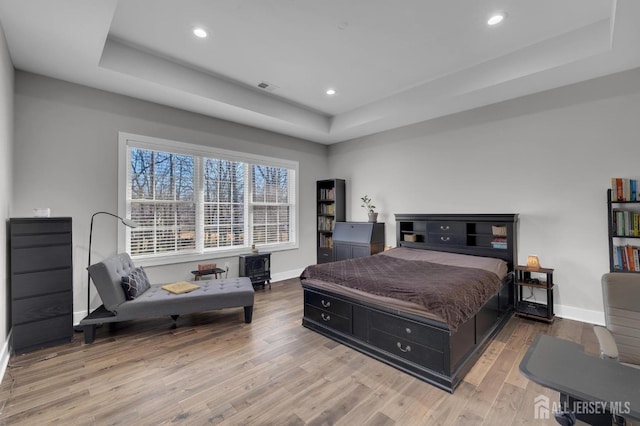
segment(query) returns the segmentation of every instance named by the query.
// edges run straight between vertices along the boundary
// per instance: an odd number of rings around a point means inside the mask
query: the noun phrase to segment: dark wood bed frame
[[[499,258],[506,261],[510,272],[503,282],[502,288],[481,308],[479,312],[452,332],[446,323],[389,308],[313,287],[302,281],[304,296],[304,309],[303,326],[315,331],[443,389],[452,392],[475,363],[491,340],[504,325],[512,315],[514,302],[513,279],[513,267],[517,260],[517,214],[396,214],[396,232],[397,246]],[[493,248],[494,227],[506,228],[506,248]]]

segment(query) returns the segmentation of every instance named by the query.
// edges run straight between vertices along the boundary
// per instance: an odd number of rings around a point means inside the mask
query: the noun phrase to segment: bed
[[[514,302],[513,269],[517,256],[517,214],[396,214],[396,248],[373,256],[309,266],[302,272],[301,279],[304,295],[304,326],[452,393],[480,356],[483,350],[511,316]]]

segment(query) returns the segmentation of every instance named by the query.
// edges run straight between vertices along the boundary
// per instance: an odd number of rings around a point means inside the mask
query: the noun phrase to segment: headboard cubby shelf
[[[444,251],[499,258],[507,261],[510,271],[517,262],[517,240],[516,242],[518,214],[476,214],[472,215],[458,214],[396,214],[396,240],[397,246]]]

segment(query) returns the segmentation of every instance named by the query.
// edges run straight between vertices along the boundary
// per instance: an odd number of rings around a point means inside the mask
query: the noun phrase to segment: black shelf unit
[[[640,251],[640,235],[628,235],[626,231],[623,235],[619,235],[616,216],[616,212],[623,212],[640,213],[640,201],[628,201],[612,200],[612,190],[608,188],[607,192],[608,226],[609,265],[609,272],[640,273],[640,269],[633,265],[633,270],[629,264],[625,266],[624,262],[615,261],[617,247],[621,247],[626,248],[631,246],[631,258],[633,258],[633,253]],[[621,246],[617,246],[615,242],[623,242],[627,239],[634,242],[631,244],[626,244]],[[629,256],[629,251],[626,255]]]
[[[316,182],[317,230],[317,264],[331,262],[335,260],[333,252],[333,229],[336,222],[344,222],[346,218],[346,184],[344,179],[329,179],[325,180],[320,180]]]
[[[516,315],[522,317],[545,321],[551,323],[555,317],[553,306],[553,287],[554,289],[553,275],[554,269],[546,268],[530,269],[526,266],[517,265],[515,268],[516,301],[515,306]],[[528,301],[524,297],[523,291],[526,287],[533,289],[540,289],[546,291],[546,303]]]
[[[71,341],[73,336],[73,274],[72,251],[72,220],[66,216],[58,218],[11,218],[8,223],[11,293],[12,349],[14,353],[22,353],[62,343]]]

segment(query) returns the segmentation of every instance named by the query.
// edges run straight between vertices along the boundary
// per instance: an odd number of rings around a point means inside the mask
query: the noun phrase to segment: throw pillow
[[[127,300],[132,300],[139,296],[151,287],[147,276],[142,266],[134,269],[132,273],[127,276],[121,277],[121,284],[123,288]]]

